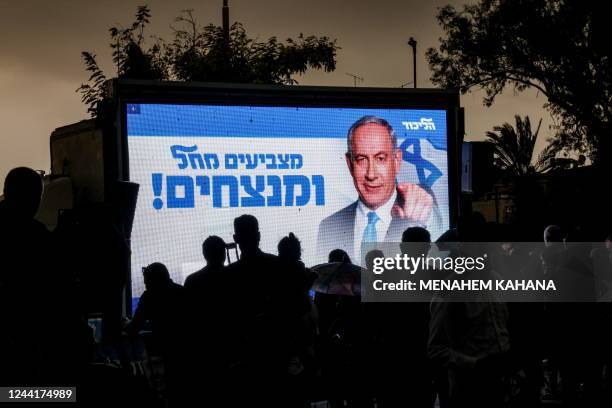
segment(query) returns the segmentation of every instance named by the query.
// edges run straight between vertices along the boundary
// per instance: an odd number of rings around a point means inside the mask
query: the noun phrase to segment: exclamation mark
[[[152,182],[153,194],[157,197],[153,201],[153,206],[156,210],[160,210],[163,206],[163,202],[160,197],[162,193],[163,174],[158,173],[154,173],[152,176]]]

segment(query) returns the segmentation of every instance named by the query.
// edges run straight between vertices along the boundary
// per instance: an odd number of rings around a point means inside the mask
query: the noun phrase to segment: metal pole
[[[229,23],[229,11],[228,0],[224,0],[223,2],[222,15],[222,20],[224,36],[227,44],[229,44],[229,39],[230,35],[229,32],[230,28]]]
[[[414,88],[417,88],[417,76],[416,57],[416,43],[415,46],[413,49],[413,76]]]
[[[413,80],[414,88],[417,88],[417,74],[416,55],[416,51],[417,41],[412,37],[409,38],[408,45],[412,46],[413,54]]]

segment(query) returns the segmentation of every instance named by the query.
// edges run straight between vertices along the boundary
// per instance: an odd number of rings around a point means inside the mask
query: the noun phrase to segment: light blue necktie
[[[376,213],[370,210],[367,215],[368,219],[368,223],[364,231],[362,242],[362,247],[364,243],[377,242],[376,222],[380,220],[380,219]]]

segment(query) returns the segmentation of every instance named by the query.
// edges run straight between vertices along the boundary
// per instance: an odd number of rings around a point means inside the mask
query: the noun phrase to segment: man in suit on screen
[[[402,164],[402,151],[398,148],[397,140],[392,127],[385,119],[373,116],[364,116],[354,123],[348,131],[347,142],[346,162],[358,194],[358,200],[324,219],[319,225],[317,247],[317,256],[322,262],[333,248],[343,249],[355,259],[361,258],[361,246],[370,242],[400,242],[403,231],[412,226],[426,227],[432,211],[433,199],[429,192],[416,184],[408,183],[397,184],[396,178]]]

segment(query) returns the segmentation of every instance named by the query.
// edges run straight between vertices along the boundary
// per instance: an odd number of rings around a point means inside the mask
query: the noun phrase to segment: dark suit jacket
[[[329,252],[334,249],[341,249],[347,252],[355,264],[362,254],[354,254],[354,236],[355,220],[357,209],[358,201],[357,201],[322,220],[319,226],[317,244],[317,261],[326,262]],[[385,236],[384,241],[389,242],[401,242],[402,234],[407,228],[421,225],[411,220],[407,220],[393,217]]]

